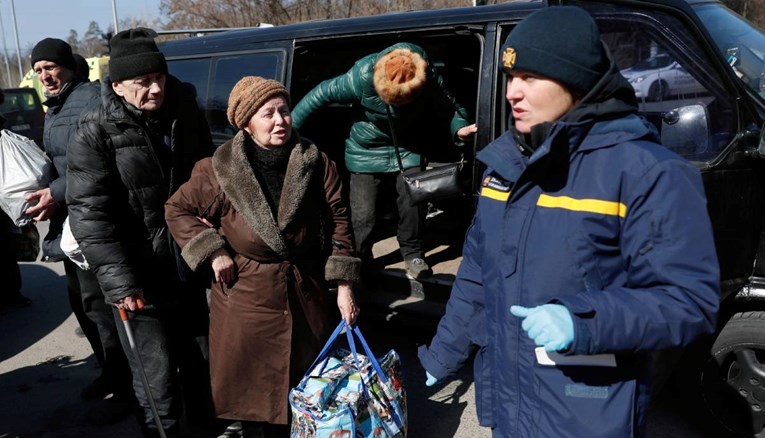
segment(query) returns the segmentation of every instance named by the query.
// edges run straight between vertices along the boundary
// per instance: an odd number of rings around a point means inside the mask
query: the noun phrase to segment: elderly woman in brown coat
[[[266,436],[288,436],[288,390],[297,383],[320,349],[333,322],[328,321],[328,280],[338,285],[337,302],[341,316],[351,324],[359,313],[350,284],[359,279],[360,260],[354,256],[347,201],[343,195],[342,184],[334,163],[314,145],[300,138],[292,128],[288,92],[279,82],[258,77],[245,77],[236,84],[230,95],[227,115],[232,125],[240,129],[234,138],[220,147],[213,156],[198,163],[190,180],[175,193],[166,204],[166,217],[170,230],[182,249],[182,256],[193,270],[210,263],[215,275],[210,306],[210,362],[214,408],[217,417],[243,421],[245,437],[261,428]]]

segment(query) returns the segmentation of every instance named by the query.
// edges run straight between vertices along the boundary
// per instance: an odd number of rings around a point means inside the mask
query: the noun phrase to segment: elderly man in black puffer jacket
[[[100,103],[84,115],[68,155],[67,198],[72,232],[89,264],[93,267],[108,302],[130,311],[131,324],[163,428],[171,436],[177,433],[180,402],[177,397],[175,368],[189,365],[188,356],[175,364],[180,340],[187,339],[195,328],[206,335],[206,327],[190,327],[189,322],[200,322],[183,310],[191,300],[204,299],[204,289],[189,291],[189,283],[183,281],[164,217],[164,204],[172,193],[189,178],[195,162],[212,154],[213,146],[207,122],[196,104],[194,92],[167,72],[167,64],[152,37],[155,33],[149,29],[137,28],[121,32],[112,37],[109,76],[102,85]],[[146,436],[157,436],[157,431],[132,351],[127,346],[126,351],[134,375],[133,384],[136,396],[144,411],[142,430]],[[205,381],[196,381],[194,387],[203,389]],[[182,328],[176,318],[181,315],[185,318]],[[146,302],[143,309],[139,309],[139,300]]]
[[[31,55],[33,69],[46,90],[46,99],[44,103],[48,108],[45,119],[43,140],[45,151],[53,162],[55,171],[48,187],[30,194],[27,198],[34,205],[26,211],[38,221],[50,219],[48,235],[43,240],[43,261],[52,262],[63,261],[66,274],[68,295],[71,307],[85,336],[91,345],[103,372],[94,382],[83,389],[81,395],[86,399],[101,397],[113,392],[115,396],[100,405],[95,406],[88,416],[97,423],[108,423],[118,420],[129,413],[132,396],[130,385],[124,383],[130,380],[130,372],[120,343],[111,309],[106,303],[94,273],[82,269],[66,258],[60,246],[63,224],[67,215],[66,202],[67,147],[77,128],[79,119],[87,107],[96,104],[99,94],[98,83],[90,83],[87,77],[77,70],[76,60],[69,44],[59,39],[45,38],[36,44]]]

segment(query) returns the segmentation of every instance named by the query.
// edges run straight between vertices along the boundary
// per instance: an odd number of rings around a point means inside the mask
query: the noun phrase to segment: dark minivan
[[[244,75],[258,75],[282,81],[290,88],[294,104],[319,82],[345,72],[357,59],[403,40],[421,45],[459,102],[466,107],[480,129],[468,154],[468,159],[507,129],[510,113],[504,95],[506,85],[497,65],[500,46],[513,26],[534,10],[561,4],[582,6],[595,17],[603,36],[640,100],[640,112],[660,130],[663,144],[695,163],[703,174],[721,269],[723,309],[715,338],[706,340],[704,359],[680,360],[674,374],[688,391],[697,391],[717,418],[735,432],[748,436],[765,436],[765,238],[763,224],[765,169],[765,35],[719,2],[710,0],[554,0],[546,1],[515,1],[498,5],[398,13],[352,19],[315,21],[285,26],[225,32],[210,36],[169,42],[162,45],[171,73],[196,86],[197,100],[207,117],[216,143],[220,144],[236,133],[225,117],[230,88]],[[400,302],[443,301],[459,260],[459,243],[474,201],[468,195],[463,201],[434,207],[432,223],[446,223],[450,240],[443,251],[440,242],[430,242],[429,261],[439,273],[412,297],[402,296]],[[319,111],[300,132],[313,141],[341,163],[344,138],[356,114],[353,107],[335,105]],[[482,170],[472,160],[466,193],[474,193]],[[390,263],[381,270],[382,276],[403,278],[401,269]],[[395,247],[375,256],[396,259]]]
[[[45,112],[37,92],[32,88],[7,88],[2,90],[4,96],[4,100],[0,106],[0,114],[6,119],[5,128],[20,135],[24,136],[35,141],[39,147],[43,148],[43,129],[45,116]]]

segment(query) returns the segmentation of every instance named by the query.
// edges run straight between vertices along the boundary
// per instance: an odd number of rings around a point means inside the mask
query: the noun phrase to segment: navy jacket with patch
[[[607,104],[616,94],[601,92],[594,113],[554,123],[544,142],[528,157],[522,153],[511,130],[476,155],[486,166],[476,214],[465,241],[463,255],[447,308],[429,348],[421,347],[420,361],[439,380],[456,371],[477,345],[478,350],[474,366],[478,415],[482,425],[494,427],[494,437],[641,437],[648,400],[651,351],[688,344],[700,334],[713,332],[719,305],[719,270],[700,172],[692,164],[658,144],[655,129],[631,110],[615,118]],[[512,305],[531,307],[550,303],[563,304],[571,311],[575,327],[575,342],[565,354],[615,353],[618,367],[566,366],[542,366],[536,362],[534,342],[522,331],[521,320],[508,312]],[[621,76],[603,80],[624,89]]]

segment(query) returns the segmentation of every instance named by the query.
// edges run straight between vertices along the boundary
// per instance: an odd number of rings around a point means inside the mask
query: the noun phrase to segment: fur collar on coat
[[[236,210],[274,252],[285,258],[289,256],[289,249],[281,233],[294,218],[307,192],[319,158],[319,151],[314,144],[303,144],[294,129],[292,134],[295,145],[289,159],[276,219],[274,218],[264,193],[256,177],[245,152],[247,132],[240,130],[233,139],[217,149],[212,158],[213,169],[222,189]]]

